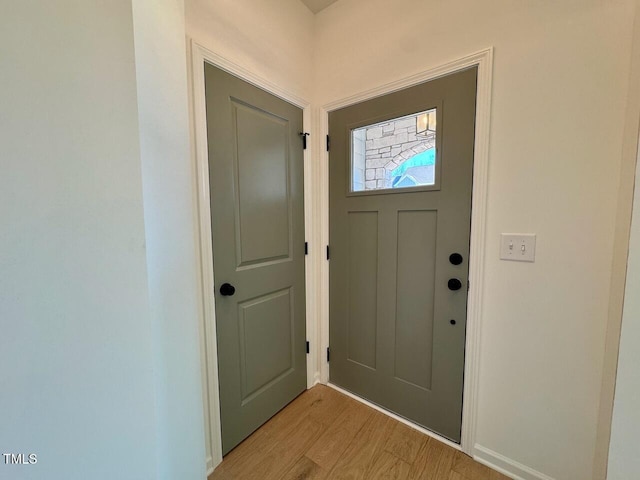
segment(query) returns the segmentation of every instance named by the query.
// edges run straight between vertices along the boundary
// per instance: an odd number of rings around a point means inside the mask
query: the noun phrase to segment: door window
[[[363,192],[375,190],[389,190],[436,186],[437,177],[437,153],[436,139],[437,109],[433,108],[422,112],[356,128],[351,130],[351,192]]]

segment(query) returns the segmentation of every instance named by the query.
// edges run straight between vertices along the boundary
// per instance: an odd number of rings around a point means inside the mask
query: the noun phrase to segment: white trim
[[[222,460],[221,424],[220,419],[215,310],[213,264],[212,255],[210,209],[208,201],[209,195],[208,169],[207,154],[208,150],[206,130],[206,116],[204,76],[204,54],[198,46],[191,43],[191,58],[194,125],[194,151],[196,170],[198,201],[200,258],[203,312],[203,323],[205,354],[205,364],[203,368],[205,375],[205,383],[204,388],[207,393],[207,401],[204,407],[208,409],[209,423],[209,428],[211,439],[211,451],[207,453],[207,469],[208,475]]]
[[[414,75],[344,98],[329,103],[320,108],[321,140],[328,134],[328,112],[396,91],[474,66],[478,66],[472,207],[468,306],[465,354],[464,393],[461,446],[462,451],[470,455],[475,444],[478,401],[480,349],[484,276],[484,262],[489,152],[491,96],[492,90],[493,48],[488,48]],[[321,236],[321,245],[327,245],[329,239],[328,152],[322,147],[319,176]],[[329,346],[329,262],[323,261],[320,266],[320,326],[322,351]],[[329,383],[329,365],[323,355],[320,365],[320,382]]]
[[[201,366],[201,376],[205,429],[205,456],[207,477],[214,471],[213,466],[214,462],[212,453],[210,421],[210,414],[211,412],[210,403],[207,362],[207,352],[205,328],[205,312],[204,295],[201,295],[199,306],[199,319],[198,324]],[[193,158],[192,166],[193,170],[193,177],[196,181],[196,187],[194,190],[194,202],[198,206],[198,196],[197,179],[198,175],[196,171],[197,166],[195,160],[196,145],[195,132],[195,108],[193,82],[193,70],[190,63],[187,63],[188,100],[190,129],[190,145]],[[197,278],[198,286],[198,292],[204,293],[204,283],[202,267],[202,260],[201,249],[197,248],[198,272]],[[196,235],[198,247],[200,247],[201,242],[200,237],[201,226],[199,217],[200,213],[198,209],[196,210],[197,222],[197,230]],[[192,56],[191,44],[186,42],[187,53],[186,58],[191,60]]]
[[[515,461],[489,449],[475,444],[473,455],[474,460],[516,480],[554,480],[553,478]]]
[[[207,453],[207,471],[209,475],[222,460],[222,453],[217,352],[215,307],[213,290],[214,282],[211,236],[211,222],[207,139],[204,73],[204,62],[210,63],[278,97],[303,109],[303,124],[306,132],[311,126],[311,110],[309,102],[281,88],[269,81],[191,40],[191,79],[194,143],[193,160],[196,167],[199,226],[199,248],[201,271],[201,289],[203,312],[203,325],[201,329],[204,339],[201,343],[204,348],[203,363],[205,399],[204,406],[209,417],[209,428],[211,439],[211,451]],[[313,350],[317,341],[317,305],[314,279],[318,276],[310,255],[305,258],[306,270],[306,319],[307,337]],[[312,214],[313,170],[309,167],[312,149],[308,148],[304,152],[305,237],[312,243]],[[308,389],[317,382],[317,355],[307,355],[307,383]]]
[[[429,430],[424,428],[417,424],[377,405],[342,388],[331,383],[328,383],[327,386],[359,402],[384,414],[389,417],[414,429],[419,432],[435,439],[457,450],[461,451],[461,446]]]

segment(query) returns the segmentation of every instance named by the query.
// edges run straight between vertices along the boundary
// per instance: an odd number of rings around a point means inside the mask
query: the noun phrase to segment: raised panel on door
[[[302,129],[302,110],[211,65],[205,65],[205,72],[213,253],[217,344],[223,454],[229,451],[293,399],[306,388],[306,344],[305,321],[303,164],[302,142],[299,133]],[[223,283],[234,287],[221,289]]]
[[[243,302],[238,305],[241,378],[242,378],[242,405],[247,403],[284,376],[292,372],[294,367],[294,331],[292,306],[293,301],[290,289],[285,289]]]
[[[236,194],[236,229],[238,266],[243,267],[291,258],[291,202],[288,185],[290,126],[287,120],[232,98],[233,114],[235,118],[234,140],[236,145],[235,166],[237,182]]]
[[[434,309],[437,211],[399,211],[398,216],[397,239],[397,273],[394,358],[394,377],[428,391],[431,387],[432,371],[432,356]]]
[[[377,319],[377,266],[378,250],[377,239],[378,223],[377,212],[348,212],[348,219],[348,306],[347,320],[348,324],[347,341],[347,354],[349,361],[375,369],[376,365]]]

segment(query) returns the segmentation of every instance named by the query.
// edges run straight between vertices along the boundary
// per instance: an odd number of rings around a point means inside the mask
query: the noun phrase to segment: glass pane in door
[[[389,190],[431,186],[436,185],[436,138],[437,108],[361,127],[351,130],[351,192],[358,192],[374,190]]]

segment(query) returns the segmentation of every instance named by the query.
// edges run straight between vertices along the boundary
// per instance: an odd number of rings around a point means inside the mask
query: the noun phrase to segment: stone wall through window
[[[417,134],[417,124],[416,119],[419,113],[385,122],[352,130],[352,191],[398,188],[434,184],[435,162],[435,131],[431,130],[422,134]],[[411,162],[401,166],[414,158],[413,165]]]

